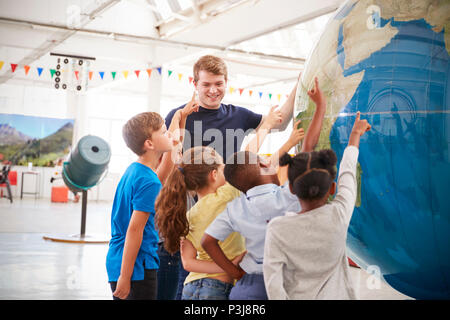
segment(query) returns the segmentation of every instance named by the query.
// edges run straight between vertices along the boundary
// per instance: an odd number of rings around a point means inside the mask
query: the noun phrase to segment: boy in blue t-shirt
[[[114,299],[156,299],[157,289],[157,270],[159,266],[159,259],[157,253],[158,234],[155,228],[154,219],[155,213],[154,204],[164,181],[173,166],[172,154],[177,148],[173,145],[183,138],[178,136],[184,127],[186,118],[192,112],[199,109],[193,98],[189,103],[175,115],[168,131],[163,118],[156,112],[144,112],[133,117],[123,126],[123,137],[128,147],[138,155],[138,160],[129,166],[122,177],[117,187],[112,208],[111,221],[111,231],[112,237],[109,243],[109,248],[106,259],[107,273]]]

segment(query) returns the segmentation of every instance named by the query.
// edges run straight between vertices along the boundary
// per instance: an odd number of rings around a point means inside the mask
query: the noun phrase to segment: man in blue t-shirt
[[[218,57],[208,55],[200,58],[193,67],[195,89],[198,93],[199,111],[191,114],[186,120],[186,130],[183,145],[183,151],[198,145],[213,147],[225,160],[236,152],[240,151],[245,136],[257,128],[263,123],[265,116],[251,111],[242,107],[222,103],[227,87],[227,67],[224,61]],[[178,255],[172,256],[164,250],[162,243],[160,242],[158,252],[161,262],[161,268],[158,273],[158,299],[166,300],[173,299],[176,292],[174,285],[177,275],[177,268],[180,263]],[[272,129],[285,130],[292,119],[297,83],[283,106],[279,109],[282,119],[279,125]],[[166,125],[170,123],[175,112],[185,106],[181,106],[170,111],[165,119]],[[187,273],[181,268],[180,284]],[[178,292],[180,293],[183,286],[179,285]]]
[[[230,104],[226,105],[221,103],[224,97],[227,86],[227,68],[225,62],[220,58],[208,55],[200,58],[194,66],[194,83],[198,96],[199,111],[190,115],[186,121],[186,132],[183,145],[184,150],[200,145],[212,147],[223,156],[224,160],[236,152],[240,151],[241,146],[245,136],[258,127],[263,121],[265,116],[253,112],[245,108]],[[284,104],[279,110],[281,112],[282,120],[274,129],[285,130],[292,119],[295,95],[297,84]],[[170,111],[166,117],[166,125],[170,124],[172,118],[175,112],[185,106],[181,106]]]

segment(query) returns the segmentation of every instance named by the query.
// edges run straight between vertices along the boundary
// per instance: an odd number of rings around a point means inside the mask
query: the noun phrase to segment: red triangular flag
[[[11,62],[11,68],[12,72],[15,72],[16,67],[17,69],[18,64],[12,64]]]
[[[244,90],[243,88],[241,88],[238,89],[240,93],[241,96]]]
[[[138,79],[139,77],[140,70],[135,70],[135,73],[137,77]]]
[[[79,71],[74,71],[75,75],[77,80],[79,80]]]
[[[153,69],[146,69],[147,72],[149,77],[150,78],[152,70]]]
[[[24,66],[25,72],[26,76],[27,75],[30,69],[30,66],[26,65]]]
[[[189,82],[190,84],[193,80],[193,77],[189,77]]]

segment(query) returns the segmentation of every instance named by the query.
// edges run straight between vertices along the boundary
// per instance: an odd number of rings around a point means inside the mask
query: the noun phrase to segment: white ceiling
[[[106,78],[111,71],[118,71],[116,87],[145,93],[149,86],[134,75],[134,70],[163,66],[165,70],[173,70],[175,78],[181,72],[185,79],[192,74],[192,65],[198,57],[206,53],[218,54],[227,61],[231,80],[239,87],[249,87],[266,84],[292,82],[297,76],[328,18],[344,0],[323,0],[319,1],[293,0],[80,0],[0,0],[0,61],[6,62],[0,71],[0,84],[17,82],[34,85],[51,85],[53,80],[47,75],[39,77],[35,68],[42,67],[46,73],[56,65],[56,58],[48,54],[52,52],[95,57],[89,68],[94,72],[89,88],[108,86],[98,75],[98,71],[104,70]],[[10,63],[18,64],[17,72],[11,73]],[[23,69],[24,65],[32,66],[27,76]],[[129,75],[126,80],[121,73],[129,69]]]

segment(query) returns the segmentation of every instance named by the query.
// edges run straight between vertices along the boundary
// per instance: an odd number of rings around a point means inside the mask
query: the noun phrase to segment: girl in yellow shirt
[[[182,299],[207,300],[217,299],[226,300],[233,285],[233,279],[214,263],[201,247],[200,242],[205,230],[214,219],[225,209],[228,202],[239,196],[240,192],[225,181],[223,159],[214,149],[207,147],[195,147],[186,151],[178,168],[172,171],[156,202],[156,223],[161,235],[165,239],[164,244],[167,252],[174,253],[181,249],[181,255],[183,266],[190,273],[186,279],[183,291]],[[226,256],[236,264],[240,262],[245,252],[245,241],[239,233],[233,233],[220,244]],[[199,201],[186,213],[188,191],[195,191]]]

